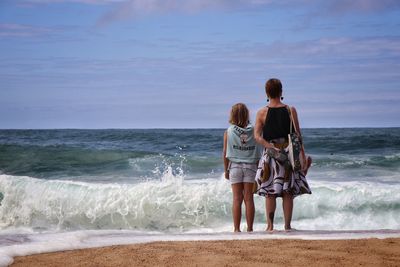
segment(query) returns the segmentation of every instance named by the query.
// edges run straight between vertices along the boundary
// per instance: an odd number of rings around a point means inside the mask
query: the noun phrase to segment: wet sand
[[[116,246],[39,254],[15,258],[12,266],[261,266],[317,266],[400,266],[400,238],[374,239],[342,240],[309,240],[283,239],[216,241],[178,241],[158,242],[142,244]]]

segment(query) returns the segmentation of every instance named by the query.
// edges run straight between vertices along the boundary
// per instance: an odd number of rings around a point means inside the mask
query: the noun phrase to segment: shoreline
[[[88,230],[84,231],[67,232],[59,233],[13,234],[0,235],[0,266],[6,266],[12,263],[16,259],[29,259],[39,257],[41,261],[49,255],[58,255],[57,258],[66,253],[79,253],[75,256],[79,258],[82,252],[85,255],[94,255],[98,249],[107,251],[128,246],[151,247],[151,244],[173,244],[179,244],[177,250],[186,250],[185,244],[210,244],[205,246],[213,246],[212,244],[223,242],[229,247],[242,242],[249,244],[259,244],[262,248],[264,243],[272,245],[274,243],[283,244],[297,242],[302,242],[305,244],[311,241],[318,241],[324,243],[322,247],[341,242],[345,244],[349,242],[362,243],[366,240],[379,240],[387,242],[383,240],[395,240],[394,243],[397,244],[397,251],[400,251],[400,230],[362,230],[340,231],[306,230],[300,230],[291,232],[277,231],[271,234],[264,231],[259,231],[251,233],[234,233],[230,232],[208,233],[183,233],[171,234],[153,233],[125,230]],[[280,248],[275,252],[279,254],[286,248]],[[252,253],[250,250],[246,253]],[[156,253],[164,253],[160,251]],[[302,253],[301,250],[297,253]]]
[[[352,266],[358,265],[375,266],[396,266],[400,260],[400,238],[388,238],[384,239],[368,238],[366,239],[329,240],[274,239],[242,240],[189,241],[158,241],[144,244],[122,245],[47,253],[31,255],[31,256],[16,257],[12,266],[224,266],[252,266],[261,264],[275,266],[300,266],[317,264],[324,266],[329,265]]]

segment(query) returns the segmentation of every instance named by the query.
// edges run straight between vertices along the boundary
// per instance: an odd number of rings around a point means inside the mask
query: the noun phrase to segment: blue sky
[[[0,0],[0,128],[215,128],[226,127],[230,108],[235,102],[244,102],[249,106],[253,120],[257,110],[267,104],[264,89],[265,81],[273,76],[283,81],[285,103],[296,106],[303,127],[366,127],[399,126],[400,100],[400,0],[356,0],[350,1],[314,0],[282,1],[268,0],[90,0]]]

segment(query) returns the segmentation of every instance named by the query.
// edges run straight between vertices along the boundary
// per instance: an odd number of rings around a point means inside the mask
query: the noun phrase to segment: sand
[[[305,266],[309,265],[316,266],[400,266],[400,238],[382,239],[334,240],[278,240],[274,239],[262,240],[207,241],[163,242],[157,242],[144,244],[126,245],[40,254],[22,257],[16,257],[12,266],[147,266],[272,266]]]

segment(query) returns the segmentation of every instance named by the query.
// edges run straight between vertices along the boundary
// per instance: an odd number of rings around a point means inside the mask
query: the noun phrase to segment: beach
[[[213,241],[174,241],[106,247],[39,254],[15,258],[12,266],[139,266],[252,266],[257,265],[280,266],[305,266],[309,265],[330,266],[398,266],[400,261],[400,238],[377,239],[372,237],[371,239],[342,240],[303,240],[291,239],[279,240],[275,239],[261,240],[235,240]]]

